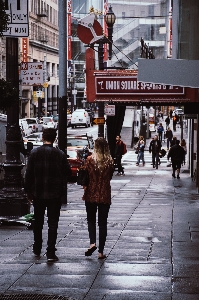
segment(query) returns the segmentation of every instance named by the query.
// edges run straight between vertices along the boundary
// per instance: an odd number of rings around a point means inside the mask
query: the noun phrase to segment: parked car
[[[71,178],[72,182],[73,181],[77,179],[77,172],[79,168],[83,165],[85,160],[89,154],[89,151],[87,147],[81,148],[71,147],[67,147],[67,158],[71,168],[72,174],[70,179],[69,177],[69,182]]]
[[[57,126],[57,122],[55,122],[53,121],[53,117],[44,117],[42,118],[43,122],[43,129],[50,128],[55,128],[56,130]]]
[[[28,142],[35,142],[33,141],[37,142],[41,142],[42,140],[42,134],[44,133],[40,132],[35,132],[37,133],[33,133],[24,137],[23,138],[24,142],[30,141]]]
[[[24,146],[26,150],[28,148],[27,144],[28,146],[28,143],[32,143],[33,149],[43,145],[43,141],[33,141],[27,140],[29,141],[24,141]],[[58,143],[56,141],[53,143],[53,147],[57,148],[58,147]]]
[[[43,126],[42,125],[38,119],[39,118],[22,118],[24,119],[19,119],[19,124],[21,127],[21,122],[26,121],[28,125],[28,127],[32,129],[32,132],[41,132],[43,130]]]
[[[71,123],[71,127],[73,128],[79,126],[83,126],[88,127],[88,126],[90,127],[91,126],[91,122],[90,117],[88,113],[85,109],[76,109],[72,114]]]
[[[90,152],[92,152],[94,147],[94,142],[92,137],[90,136],[84,135],[86,136],[67,136],[67,143],[66,147],[75,147],[82,148],[86,147],[88,148]]]
[[[91,126],[93,123],[94,118],[95,120],[95,115],[94,111],[93,111],[90,109],[85,109],[88,113],[90,117],[91,122]]]
[[[184,115],[184,113],[183,109],[179,108],[177,109],[175,109],[174,112],[176,114],[180,116],[180,115]]]
[[[33,131],[31,124],[30,126],[29,126],[26,120],[27,119],[19,119],[19,124],[21,131],[22,136],[30,135]]]
[[[68,113],[67,114],[67,127],[70,127],[71,126],[71,122],[72,114]]]

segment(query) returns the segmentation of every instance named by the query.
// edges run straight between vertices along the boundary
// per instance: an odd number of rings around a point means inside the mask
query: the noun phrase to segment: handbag
[[[89,182],[89,175],[87,170],[81,167],[78,171],[77,174],[77,184],[80,185],[84,186],[88,186]]]

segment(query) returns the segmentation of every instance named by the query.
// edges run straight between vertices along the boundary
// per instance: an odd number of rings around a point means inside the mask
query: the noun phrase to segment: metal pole
[[[104,70],[104,63],[103,58],[104,54],[103,41],[100,41],[99,44],[98,51],[99,57],[98,55],[99,63],[99,70]],[[99,101],[98,104],[98,115],[99,119],[101,116],[103,119],[104,115],[104,103]],[[98,137],[104,137],[104,125],[98,125]]]
[[[46,55],[44,55],[44,83],[46,83],[47,79],[47,66]],[[45,111],[45,116],[47,116],[47,87],[45,87],[44,90],[45,104],[44,103]]]
[[[67,132],[67,1],[63,0],[59,0],[59,13],[58,11],[59,17],[59,113],[58,136],[58,145],[61,150],[65,151]]]
[[[0,192],[0,215],[3,216],[20,217],[28,213],[30,209],[24,190],[22,187],[22,176],[21,171],[23,167],[22,162],[20,158],[20,147],[22,142],[22,138],[20,129],[19,124],[19,102],[7,110],[6,142],[6,158],[5,162],[3,166],[5,172],[4,179],[4,188]],[[6,78],[15,88],[19,89],[18,59],[18,38],[6,38]]]
[[[63,0],[59,0],[58,4],[59,6],[58,16],[59,18],[59,99],[58,108],[59,113],[58,134],[58,144],[59,148],[63,151],[65,151],[66,147],[67,131],[67,1]],[[66,189],[65,194],[65,195],[62,200],[62,203],[66,204],[67,202],[67,191]]]

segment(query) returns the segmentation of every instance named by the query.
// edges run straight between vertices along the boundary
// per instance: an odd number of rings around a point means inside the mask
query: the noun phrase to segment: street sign
[[[44,98],[44,92],[42,91],[33,91],[33,97],[37,97]]]
[[[8,13],[9,18],[6,30],[3,33],[4,36],[23,37],[28,37],[29,35],[29,19],[28,4],[28,0],[8,0],[6,1],[5,2],[5,11],[7,15]]]
[[[43,85],[44,88],[47,88],[48,86],[48,82],[44,82]]]
[[[43,67],[43,63],[41,62],[22,62],[21,65],[21,75],[22,85],[42,85],[43,83],[43,76],[44,72]]]
[[[96,125],[101,125],[105,124],[105,118],[101,117],[97,118],[96,117],[93,121],[93,123],[98,124]]]
[[[106,105],[105,108],[105,114],[108,116],[115,116],[115,105]]]

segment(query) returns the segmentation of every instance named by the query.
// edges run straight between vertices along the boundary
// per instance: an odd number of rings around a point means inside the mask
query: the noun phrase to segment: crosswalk
[[[137,154],[135,154],[135,150],[130,150],[123,156],[122,160],[122,164],[124,167],[130,165],[132,168],[132,165],[135,165],[136,167],[137,158]],[[145,167],[151,167],[152,169],[152,154],[148,152],[150,151],[145,151],[144,154],[145,163]],[[166,167],[167,167],[168,163],[167,158],[168,150],[166,154],[163,158],[160,158],[160,165]],[[142,166],[142,160],[140,163],[140,166]]]

